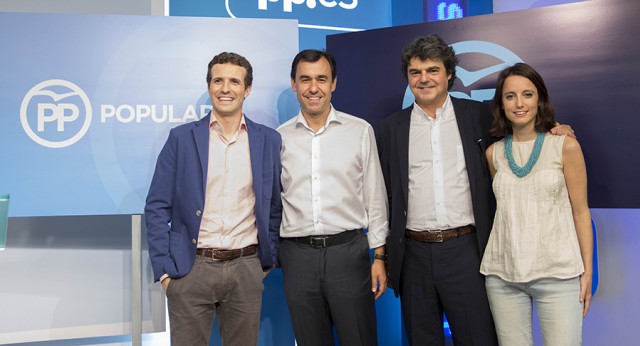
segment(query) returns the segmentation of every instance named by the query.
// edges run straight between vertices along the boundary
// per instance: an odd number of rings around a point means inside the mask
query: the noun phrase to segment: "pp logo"
[[[452,44],[457,56],[469,53],[474,53],[479,55],[473,59],[482,59],[483,55],[489,58],[490,66],[477,70],[468,70],[458,64],[456,70],[456,75],[466,89],[485,77],[489,76],[502,70],[519,62],[524,62],[521,58],[507,48],[491,42],[473,40],[459,42]],[[487,101],[492,99],[495,93],[495,82],[492,88],[479,88],[470,90],[469,94],[459,91],[450,91],[450,95],[455,97],[480,101]],[[403,103],[403,108],[411,106],[415,99],[408,85],[405,93]],[[496,64],[494,63],[496,59],[502,62]]]
[[[313,29],[354,32],[363,30],[364,29],[352,27],[352,25],[359,23],[358,25],[372,25],[371,21],[376,22],[376,19],[366,18],[360,19],[359,13],[367,10],[367,3],[365,3],[365,8],[358,9],[359,4],[358,0],[257,0],[257,7],[251,6],[247,6],[246,1],[230,0],[225,0],[225,7],[228,15],[232,18],[281,18],[292,19],[294,18],[299,20],[298,27],[308,29]],[[356,18],[357,23],[354,23],[354,18]],[[375,5],[368,4],[370,7]]]
[[[20,117],[22,126],[26,134],[35,142],[43,146],[51,148],[62,148],[74,144],[84,136],[90,127],[92,114],[90,101],[84,91],[75,84],[65,80],[54,79],[39,83],[28,91],[21,104]]]
[[[293,4],[298,5],[305,4],[310,9],[314,9],[317,5],[317,1],[321,5],[325,7],[330,8],[337,6],[346,9],[351,10],[357,7],[358,3],[358,0],[353,0],[348,3],[342,1],[338,2],[333,0],[283,0],[283,12],[293,12]],[[268,2],[277,2],[280,0],[258,0],[258,6],[259,10],[267,10]]]

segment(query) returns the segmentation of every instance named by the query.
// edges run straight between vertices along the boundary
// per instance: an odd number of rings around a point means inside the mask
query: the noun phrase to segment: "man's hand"
[[[555,127],[550,130],[551,134],[556,135],[566,135],[573,138],[576,138],[574,131],[571,127],[571,126],[566,124],[562,125],[560,123],[556,122],[554,123]]]
[[[171,280],[171,278],[169,277],[167,277],[161,281],[161,284],[164,291],[166,292],[169,284]]]
[[[375,299],[378,299],[386,291],[387,285],[386,257],[386,247],[383,245],[379,247],[374,249],[374,256],[373,263],[371,267],[372,287],[372,291],[375,295]]]
[[[265,270],[263,270],[263,279],[266,278],[267,275],[276,268],[276,265],[275,264],[273,265],[269,268]]]
[[[385,265],[384,261],[379,260],[375,260],[371,267],[372,281],[372,292],[375,293],[375,299],[377,299],[386,291],[387,283],[387,277]]]

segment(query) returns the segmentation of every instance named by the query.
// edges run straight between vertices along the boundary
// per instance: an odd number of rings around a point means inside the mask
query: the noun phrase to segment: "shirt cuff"
[[[367,237],[370,249],[374,249],[381,246],[386,244],[386,237],[381,237],[369,231],[368,233],[367,231]]]

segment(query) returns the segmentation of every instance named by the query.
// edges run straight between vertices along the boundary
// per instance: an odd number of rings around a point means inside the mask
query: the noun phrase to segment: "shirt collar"
[[[223,133],[223,129],[222,126],[216,117],[212,114],[211,113],[211,118],[209,126],[211,130],[212,129],[221,134]],[[246,123],[244,114],[243,113],[241,119],[237,133],[244,131],[246,132],[248,129]]]
[[[334,107],[331,104],[331,109],[323,127],[318,133],[323,132],[331,123],[342,124],[343,121],[341,116],[336,112]],[[298,113],[296,121],[296,126],[304,126],[306,129],[311,130],[307,122],[302,113],[302,109]]]
[[[449,119],[454,113],[453,111],[453,107],[450,96],[448,93],[446,99],[444,103],[441,107],[437,108],[436,111],[435,119],[431,118],[414,100],[413,108],[417,113],[422,116],[426,119],[432,121],[436,121],[440,119],[445,120]]]

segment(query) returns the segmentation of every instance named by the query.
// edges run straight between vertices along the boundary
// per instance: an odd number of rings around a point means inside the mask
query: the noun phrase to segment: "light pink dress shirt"
[[[243,116],[238,131],[230,138],[226,138],[223,133],[223,128],[216,118],[212,115],[210,124],[209,157],[204,211],[200,227],[198,242],[198,248],[237,249],[257,243],[257,229],[255,217],[255,197],[252,174],[247,127]]]

